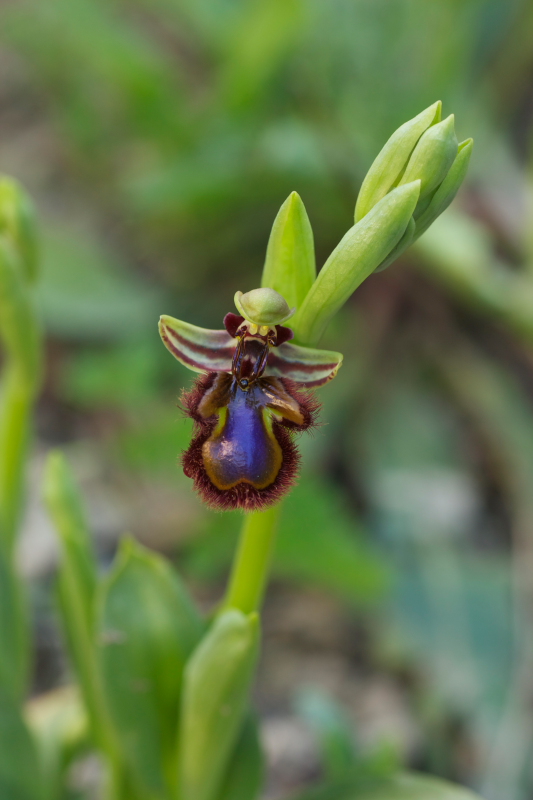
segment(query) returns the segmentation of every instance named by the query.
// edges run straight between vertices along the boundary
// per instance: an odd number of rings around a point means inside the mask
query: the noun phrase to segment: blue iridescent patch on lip
[[[214,485],[221,490],[230,489],[242,482],[248,483],[257,490],[262,490],[274,483],[279,473],[283,458],[281,447],[273,434],[272,422],[266,408],[265,397],[261,385],[257,382],[247,391],[243,391],[238,385],[234,386],[223,416],[223,424],[217,427],[202,447],[202,455],[206,472]]]

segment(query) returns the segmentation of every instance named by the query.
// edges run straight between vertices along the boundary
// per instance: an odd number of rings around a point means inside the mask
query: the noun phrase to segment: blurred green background
[[[68,680],[58,640],[50,584],[57,552],[39,499],[42,458],[52,444],[66,449],[85,492],[104,567],[125,529],[171,556],[206,609],[220,596],[240,516],[207,512],[196,499],[176,460],[190,433],[175,404],[192,375],[171,359],[158,340],[156,322],[160,312],[218,328],[236,290],[248,291],[258,285],[271,223],[290,190],[300,192],[313,224],[319,266],[350,225],[359,183],[393,129],[439,98],[456,117],[457,138],[476,137],[468,182],[453,206],[397,265],[365,282],[329,331],[324,345],[346,353],[339,378],[321,391],[323,427],[303,442],[303,478],[286,505],[266,611],[266,639],[257,696],[270,765],[267,796],[274,798],[317,777],[316,747],[296,692],[310,686],[343,707],[363,758],[390,758],[471,785],[488,800],[533,799],[533,433],[533,5],[527,0],[68,0],[17,0],[0,6],[0,170],[21,180],[36,200],[40,220],[43,267],[38,300],[47,333],[47,377],[39,408],[21,563],[34,589],[37,694]]]

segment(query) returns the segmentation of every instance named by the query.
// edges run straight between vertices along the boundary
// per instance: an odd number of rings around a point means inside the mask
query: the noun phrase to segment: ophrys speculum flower
[[[342,362],[342,354],[292,344],[293,331],[282,324],[294,314],[280,294],[271,289],[263,288],[243,294],[239,291],[234,298],[239,314],[228,313],[224,319],[225,330],[202,329],[168,316],[161,316],[160,333],[164,344],[179,361],[192,370],[203,373],[190,391],[184,393],[182,403],[185,411],[195,422],[194,438],[182,458],[184,473],[193,480],[196,489],[211,506],[221,509],[241,508],[247,510],[261,509],[277,501],[294,483],[299,463],[299,456],[293,435],[315,426],[319,404],[310,389],[324,384],[335,376]]]

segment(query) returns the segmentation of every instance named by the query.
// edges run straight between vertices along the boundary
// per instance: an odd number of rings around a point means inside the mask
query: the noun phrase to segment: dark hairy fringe
[[[273,428],[274,434],[283,452],[283,462],[275,481],[269,486],[260,490],[245,482],[240,483],[230,489],[221,490],[212,483],[205,470],[202,455],[202,446],[209,437],[216,424],[199,432],[181,458],[182,464],[185,474],[193,479],[195,489],[208,506],[216,510],[226,510],[241,509],[245,511],[261,510],[275,503],[295,485],[300,461],[300,457],[290,432],[274,421]]]
[[[184,414],[194,420],[197,425],[203,426],[206,422],[205,418],[201,417],[198,413],[198,407],[204,395],[214,383],[218,373],[202,373],[196,379],[191,389],[183,389],[181,395],[178,406]]]
[[[276,378],[285,388],[292,397],[297,400],[304,417],[304,422],[302,426],[287,420],[282,421],[283,426],[298,431],[304,431],[315,428],[319,426],[318,418],[320,411],[322,405],[312,390],[305,387],[305,386],[287,378]]]

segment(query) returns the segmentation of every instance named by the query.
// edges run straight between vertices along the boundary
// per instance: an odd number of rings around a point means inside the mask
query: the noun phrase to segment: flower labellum
[[[294,332],[281,324],[294,314],[281,295],[271,289],[262,288],[243,294],[238,291],[235,300],[239,314],[228,313],[224,320],[225,330],[206,330],[167,316],[162,316],[159,325],[161,337],[168,350],[183,364],[194,371],[203,373],[182,399],[185,413],[195,421],[194,438],[182,457],[184,473],[194,481],[195,488],[210,506],[219,509],[241,508],[247,511],[265,508],[280,499],[294,483],[300,462],[293,434],[313,428],[320,405],[309,389],[322,385],[335,376],[342,362],[342,354],[290,344]]]

